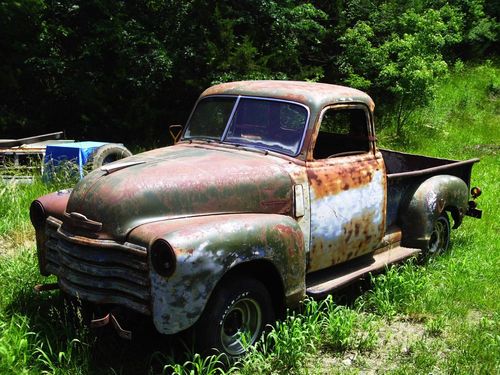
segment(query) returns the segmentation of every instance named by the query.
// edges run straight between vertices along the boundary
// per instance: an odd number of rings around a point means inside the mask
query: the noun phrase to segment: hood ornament
[[[71,212],[69,213],[65,212],[64,217],[69,220],[70,224],[73,226],[78,227],[96,232],[102,230],[102,223],[100,222],[89,219],[84,215],[77,212]]]

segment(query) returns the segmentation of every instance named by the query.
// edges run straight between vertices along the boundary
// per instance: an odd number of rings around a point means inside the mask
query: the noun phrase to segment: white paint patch
[[[375,227],[380,227],[384,219],[383,215],[384,213],[383,205],[385,192],[384,187],[384,175],[383,171],[375,171],[371,182],[359,188],[351,188],[336,194],[320,198],[315,198],[313,189],[311,189],[311,245],[314,246],[314,241],[320,241],[323,243],[336,243],[345,236],[344,229],[349,222],[364,215],[370,214],[373,220],[370,226]],[[376,245],[379,239],[373,237],[373,243]],[[322,251],[328,251],[327,248]]]

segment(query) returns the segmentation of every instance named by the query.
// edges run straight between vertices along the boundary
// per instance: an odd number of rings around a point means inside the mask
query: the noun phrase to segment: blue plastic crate
[[[59,144],[47,145],[46,147],[44,161],[44,177],[49,178],[50,174],[55,172],[61,163],[72,162],[78,167],[78,171],[80,175],[80,178],[83,178],[83,167],[89,160],[93,152],[98,148],[109,143],[105,142],[83,141],[85,142],[79,142]]]

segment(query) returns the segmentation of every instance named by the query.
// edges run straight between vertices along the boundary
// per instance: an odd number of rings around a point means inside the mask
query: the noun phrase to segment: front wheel
[[[275,320],[275,314],[270,295],[265,286],[260,281],[250,278],[242,279],[234,278],[225,282],[216,288],[203,314],[195,326],[196,346],[203,354],[215,350],[226,354],[231,357],[238,357],[245,353],[249,345],[255,344],[266,326]]]
[[[427,256],[433,256],[441,254],[447,251],[449,246],[450,232],[450,225],[448,217],[445,211],[435,220],[433,226],[433,230],[430,237],[425,254]]]

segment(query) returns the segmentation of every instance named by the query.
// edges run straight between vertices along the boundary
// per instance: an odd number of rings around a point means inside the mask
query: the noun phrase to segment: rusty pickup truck
[[[40,272],[44,275],[57,275],[57,283],[38,286],[39,291],[58,287],[67,295],[76,297],[102,312],[90,324],[96,327],[111,322],[121,336],[131,337],[120,318],[127,312],[148,316],[161,334],[173,334],[190,328],[196,333],[198,348],[215,348],[234,357],[245,353],[240,335],[245,334],[247,343],[254,343],[266,325],[282,315],[288,307],[297,306],[307,295],[319,298],[365,275],[418,254],[429,255],[445,251],[449,245],[450,216],[456,229],[466,215],[481,217],[481,212],[469,197],[471,169],[478,159],[459,161],[420,156],[377,148],[373,120],[374,103],[368,95],[355,89],[327,84],[284,81],[247,81],[221,84],[209,88],[202,93],[175,145],[142,153],[106,165],[90,173],[72,189],[43,196],[33,202],[29,212],[35,229]],[[475,200],[481,190],[473,187],[471,194]]]

